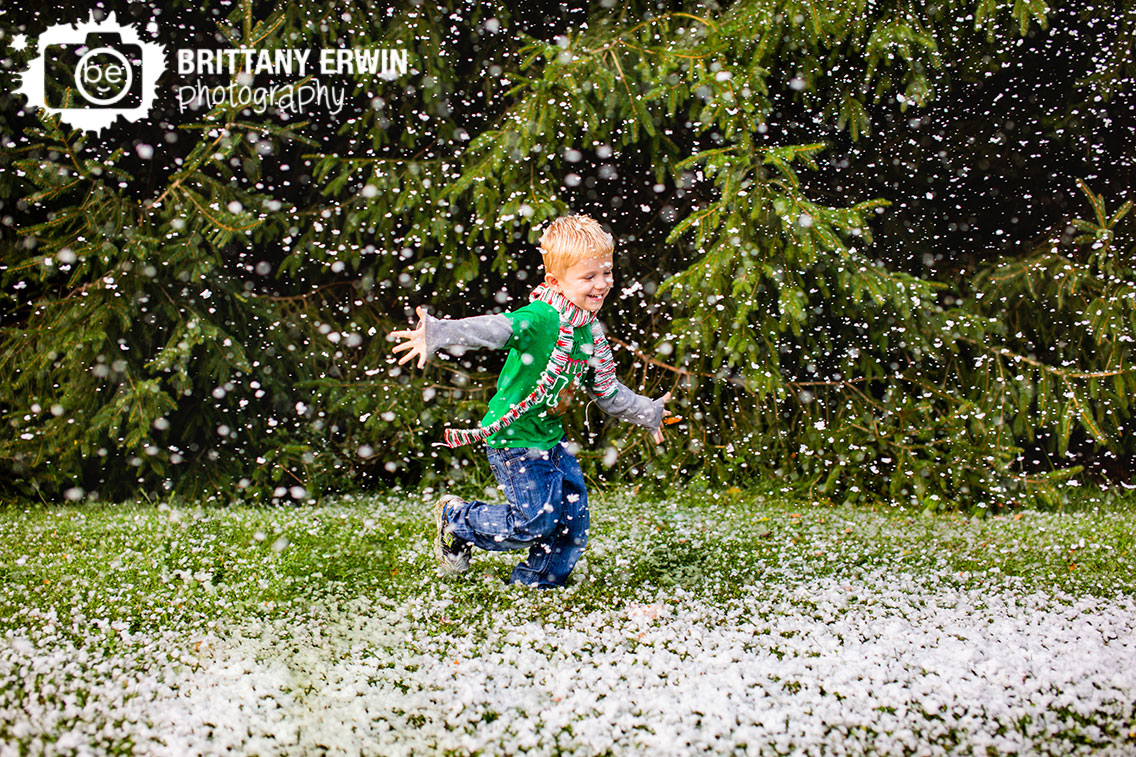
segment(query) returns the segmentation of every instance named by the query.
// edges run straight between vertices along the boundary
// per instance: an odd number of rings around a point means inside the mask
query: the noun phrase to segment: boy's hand
[[[393,341],[399,339],[407,340],[392,347],[392,352],[406,351],[407,353],[398,360],[398,364],[401,365],[417,357],[417,367],[422,368],[426,365],[427,353],[425,338],[425,328],[426,314],[422,307],[418,306],[415,311],[419,318],[419,326],[413,330],[402,330],[390,332],[387,336],[387,341]]]
[[[663,430],[663,426],[665,425],[665,421],[663,421],[653,434],[653,438],[656,443],[661,445],[664,441]],[[671,392],[666,392],[662,399],[665,404],[671,397]],[[663,419],[672,414],[664,408],[663,413]]]

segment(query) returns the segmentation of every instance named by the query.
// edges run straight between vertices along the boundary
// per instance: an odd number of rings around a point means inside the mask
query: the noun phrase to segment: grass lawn
[[[1130,501],[1076,511],[983,518],[824,506],[734,490],[647,501],[621,489],[592,494],[592,541],[568,588],[543,592],[503,584],[519,555],[476,553],[472,572],[449,580],[435,576],[428,538],[433,495],[405,492],[290,508],[95,505],[0,509],[0,754],[95,753],[427,754],[448,753],[618,754],[711,752],[749,754],[1135,754],[1136,746],[1136,506]]]

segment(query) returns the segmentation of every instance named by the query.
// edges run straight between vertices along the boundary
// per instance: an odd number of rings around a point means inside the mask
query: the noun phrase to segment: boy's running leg
[[[550,451],[550,460],[557,473],[557,485],[551,488],[560,490],[559,523],[547,539],[530,546],[528,558],[513,570],[512,581],[543,587],[551,587],[563,585],[582,554],[587,542],[590,519],[584,477],[576,459],[561,443]]]
[[[504,505],[476,501],[462,504],[447,513],[447,520],[452,525],[454,536],[482,549],[499,551],[529,548],[531,557],[514,572],[512,580],[543,585],[557,585],[545,577],[555,535],[562,525],[561,514],[563,503],[563,474],[555,462],[563,448],[558,445],[549,451],[523,448],[489,448],[488,454],[491,467],[508,500]]]

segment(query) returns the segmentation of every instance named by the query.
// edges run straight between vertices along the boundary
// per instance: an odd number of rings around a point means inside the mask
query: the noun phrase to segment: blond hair
[[[614,243],[612,236],[601,228],[598,222],[586,215],[571,215],[557,218],[545,229],[540,240],[540,245],[545,271],[559,277],[572,265],[580,260],[604,256],[613,253]]]

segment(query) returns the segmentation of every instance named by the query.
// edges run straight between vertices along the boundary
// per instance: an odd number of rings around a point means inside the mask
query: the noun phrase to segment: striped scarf
[[[502,417],[490,424],[473,429],[445,429],[444,444],[451,448],[481,441],[505,428],[530,409],[544,402],[552,388],[566,368],[572,348],[574,328],[590,324],[594,347],[593,354],[595,369],[593,391],[597,396],[608,397],[616,392],[615,366],[611,351],[596,315],[573,304],[557,291],[541,283],[530,295],[530,301],[540,300],[554,307],[559,315],[559,333],[546,367],[532,392],[523,400],[511,406]]]

